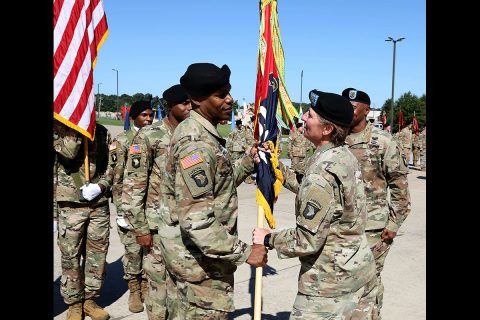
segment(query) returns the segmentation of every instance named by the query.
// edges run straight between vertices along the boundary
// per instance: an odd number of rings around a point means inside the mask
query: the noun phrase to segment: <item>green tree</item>
[[[393,124],[392,133],[399,132],[399,112],[401,109],[403,116],[404,126],[409,125],[412,121],[414,113],[416,117],[419,124],[419,128],[423,126],[426,120],[426,97],[425,93],[420,99],[409,91],[402,95],[395,101],[394,110],[394,119]],[[391,99],[387,99],[382,107],[382,114],[386,112],[387,118],[387,124],[390,125],[391,115]]]

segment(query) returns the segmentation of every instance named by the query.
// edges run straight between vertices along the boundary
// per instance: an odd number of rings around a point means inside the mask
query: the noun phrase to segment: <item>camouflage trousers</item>
[[[95,206],[91,206],[70,202],[58,202],[58,234],[57,243],[61,252],[61,263],[62,271],[60,291],[65,303],[70,304],[99,296],[99,293],[103,283],[105,273],[106,257],[109,245],[110,225],[110,220],[108,203]],[[80,262],[81,255],[83,259],[81,266]]]
[[[163,261],[160,246],[160,239],[157,233],[153,233],[153,246],[146,256],[144,262],[144,268],[148,281],[148,293],[145,299],[145,303],[148,319],[153,320],[176,319],[174,315],[176,309],[173,304],[176,302],[176,288],[171,278],[167,278],[167,275],[165,265]],[[173,301],[168,297],[174,297]],[[170,306],[166,305],[170,302]]]
[[[369,245],[373,253],[375,259],[377,280],[376,285],[377,293],[375,307],[375,315],[374,319],[381,319],[381,314],[380,314],[383,303],[384,286],[381,280],[381,272],[384,267],[385,260],[391,246],[392,245],[381,241],[381,234],[383,230],[382,229],[378,230],[367,230],[365,231]]]
[[[299,173],[300,174],[305,174],[305,157],[292,157],[291,160],[291,169],[294,171]]]
[[[374,319],[374,309],[376,293],[376,278],[374,277],[365,285],[356,291],[351,293],[336,297],[331,297],[309,296],[298,293],[296,297],[290,317],[290,320],[315,320],[319,319],[332,320],[370,320]]]
[[[142,267],[144,257],[146,253],[142,246],[136,242],[136,237],[133,231],[123,228],[122,228],[117,225],[117,229],[121,243],[124,244],[125,252],[122,258],[122,261],[124,273],[123,279],[127,281],[134,279],[136,279],[139,274],[142,278],[146,278],[145,273]]]
[[[426,150],[424,147],[422,150],[421,148],[420,157],[420,166],[422,170],[425,170],[426,168]]]
[[[180,281],[176,281],[178,308],[178,319],[213,320],[228,320],[228,312],[234,310],[233,301],[233,282],[231,285],[224,281],[211,279],[207,279],[198,283],[192,283]]]
[[[413,166],[418,166],[419,162],[419,160],[420,150],[416,147],[414,147],[412,152],[413,154]]]

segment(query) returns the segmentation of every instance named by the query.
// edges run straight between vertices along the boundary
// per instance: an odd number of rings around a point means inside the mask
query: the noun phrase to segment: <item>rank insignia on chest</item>
[[[181,162],[180,160],[183,169],[186,169],[200,163],[204,161],[200,154],[196,152],[192,154],[181,159]]]
[[[133,154],[137,154],[141,153],[141,149],[140,145],[131,145],[129,149],[129,153],[133,155]]]

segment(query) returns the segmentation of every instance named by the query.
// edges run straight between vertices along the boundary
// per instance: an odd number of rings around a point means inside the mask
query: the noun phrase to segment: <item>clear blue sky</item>
[[[285,57],[285,75],[288,92],[293,102],[300,102],[301,71],[304,69],[302,101],[308,103],[308,92],[312,89],[338,93],[349,86],[368,92],[372,101],[372,107],[380,108],[391,95],[392,83],[393,43],[384,41],[389,36],[395,39],[402,37],[407,38],[396,45],[395,100],[408,90],[419,97],[426,92],[426,4],[424,0],[367,0],[278,0],[278,11],[280,28]],[[100,82],[100,94],[116,94],[116,73],[112,68],[119,70],[119,94],[151,93],[160,97],[165,89],[179,81],[189,64],[197,62],[210,62],[220,66],[227,63],[231,70],[232,95],[241,105],[244,97],[247,102],[254,101],[259,33],[258,0],[195,0],[173,1],[143,0],[103,0],[110,33],[99,53],[94,74],[94,89],[96,94]]]

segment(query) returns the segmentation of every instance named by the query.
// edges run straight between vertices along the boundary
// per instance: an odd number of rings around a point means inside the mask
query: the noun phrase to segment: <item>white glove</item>
[[[117,216],[116,221],[117,225],[122,228],[130,230],[131,229],[129,225],[127,224],[122,216]]]
[[[92,183],[83,186],[79,189],[83,191],[82,192],[83,197],[87,200],[90,201],[98,196],[102,192],[100,186],[97,184],[93,184]]]
[[[58,231],[58,224],[57,220],[54,220],[53,223],[53,227],[54,231],[53,231],[54,233]]]

